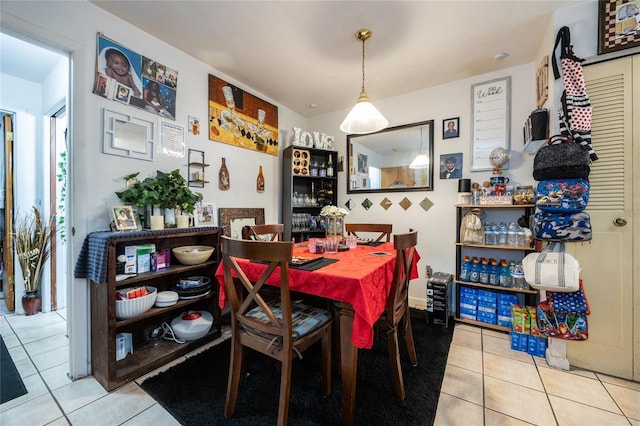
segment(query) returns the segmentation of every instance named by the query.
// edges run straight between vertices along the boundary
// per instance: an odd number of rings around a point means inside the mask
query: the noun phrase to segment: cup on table
[[[310,238],[308,241],[308,248],[310,253],[316,254],[318,252],[316,251],[317,245],[317,241],[321,239],[318,238]]]
[[[335,254],[338,252],[338,248],[340,240],[336,237],[330,236],[325,239],[325,253],[331,254]]]
[[[357,240],[356,236],[353,235],[349,235],[345,237],[346,243],[349,249],[353,249],[357,247]]]

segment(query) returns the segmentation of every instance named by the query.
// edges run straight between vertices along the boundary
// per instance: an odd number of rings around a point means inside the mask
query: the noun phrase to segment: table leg
[[[358,349],[352,344],[351,339],[354,312],[352,306],[347,303],[341,303],[340,310],[340,338],[341,360],[342,391],[343,395],[343,419],[344,425],[355,425],[355,405]]]

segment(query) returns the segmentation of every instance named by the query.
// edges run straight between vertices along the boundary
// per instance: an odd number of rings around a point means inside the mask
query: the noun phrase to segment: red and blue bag
[[[588,241],[592,240],[592,230],[589,213],[583,212],[571,214],[552,213],[539,211],[534,214],[531,226],[534,237],[539,240],[552,241],[571,241],[575,242]]]
[[[537,305],[537,321],[538,327],[544,336],[570,340],[580,341],[588,339],[588,328],[587,317],[590,313],[590,307],[584,291],[582,280],[579,280],[579,290],[574,292],[558,292],[546,291],[546,300]]]
[[[537,186],[536,207],[540,210],[552,213],[578,213],[584,210],[588,204],[590,183],[584,179],[550,179],[539,182]]]

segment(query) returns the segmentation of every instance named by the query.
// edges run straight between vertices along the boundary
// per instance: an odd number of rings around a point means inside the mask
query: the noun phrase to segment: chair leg
[[[230,357],[230,364],[226,399],[225,401],[224,416],[229,417],[233,415],[235,410],[240,379],[243,367],[243,348],[239,340],[234,336],[232,339],[232,345]]]
[[[277,424],[279,426],[286,426],[288,419],[288,412],[290,395],[292,364],[292,356],[290,353],[287,360],[285,355],[282,361],[281,372],[280,392],[279,401],[279,406]]]
[[[404,334],[405,340],[410,361],[412,366],[417,366],[417,356],[413,337],[410,317],[410,313],[407,311],[404,318],[405,323]]]
[[[388,348],[389,364],[390,366],[392,379],[395,391],[397,395],[400,399],[405,399],[405,391],[400,360],[397,330],[389,333],[387,336]]]
[[[322,349],[322,388],[324,396],[330,396],[331,392],[331,385],[332,363],[332,332],[331,327],[328,327],[326,332],[321,341]]]

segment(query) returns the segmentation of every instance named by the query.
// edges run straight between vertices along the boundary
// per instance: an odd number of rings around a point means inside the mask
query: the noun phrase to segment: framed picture
[[[363,154],[358,152],[357,157],[358,161],[357,162],[357,173],[368,174],[368,155]]]
[[[219,217],[220,225],[222,228],[223,235],[236,239],[242,239],[242,227],[246,225],[254,225],[265,224],[264,213],[264,208],[219,208]]]
[[[105,108],[103,111],[103,131],[102,152],[105,154],[114,155],[149,161],[154,161],[154,147],[156,135],[156,122],[154,117],[151,122],[146,119],[132,116],[132,115],[109,110]]]
[[[510,138],[511,100],[510,94],[511,76],[474,84],[471,87],[472,119],[472,160],[471,171],[481,171],[494,169],[489,159],[490,153],[496,148],[501,147],[508,151]]]
[[[549,56],[544,56],[537,70],[536,76],[537,100],[537,108],[541,109],[548,98],[548,68]]]
[[[598,55],[633,47],[640,46],[640,0],[599,0],[598,25]]]
[[[462,178],[463,157],[463,153],[451,153],[449,154],[442,154],[440,157],[440,179],[457,179]]]
[[[203,201],[196,205],[195,215],[194,222],[196,227],[217,226],[217,211],[215,203],[211,202]]]
[[[110,214],[115,224],[116,230],[120,231],[127,230],[137,230],[138,227],[136,219],[136,215],[133,210],[132,206],[117,205],[119,206],[112,206],[110,209]]]
[[[450,118],[443,120],[443,134],[442,139],[459,138],[459,116],[454,118]]]

